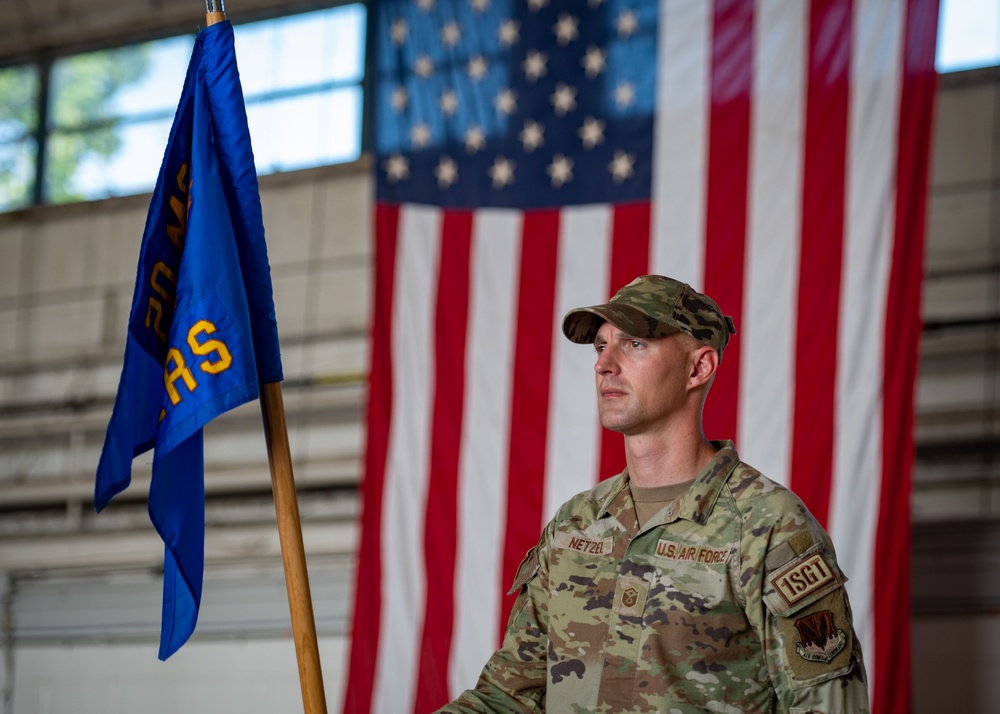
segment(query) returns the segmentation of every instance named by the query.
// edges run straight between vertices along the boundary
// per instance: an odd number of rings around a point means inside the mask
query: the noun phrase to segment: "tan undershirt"
[[[662,486],[648,487],[640,487],[630,484],[631,491],[640,528],[668,504],[681,498],[695,480],[692,479],[684,482]]]

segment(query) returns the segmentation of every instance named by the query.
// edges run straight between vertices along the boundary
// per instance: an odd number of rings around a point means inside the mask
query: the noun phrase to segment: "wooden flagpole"
[[[303,540],[280,383],[260,384],[260,401],[264,427],[284,570],[291,617],[292,629],[305,714],[326,714],[327,710]],[[206,0],[206,26],[226,20],[222,0]]]
[[[305,714],[326,714],[326,704],[310,590],[296,494],[280,383],[260,384],[260,400],[269,460],[281,548],[304,708]]]

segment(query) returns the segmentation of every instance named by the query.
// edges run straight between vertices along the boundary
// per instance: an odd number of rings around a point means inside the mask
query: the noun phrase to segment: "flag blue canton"
[[[647,0],[580,0],[572,3],[543,0],[479,0],[445,5],[429,0],[399,0],[380,4],[375,31],[390,39],[379,43],[376,90],[376,171],[378,200],[462,208],[489,207],[528,208],[649,200],[651,184],[657,5]]]
[[[224,21],[203,31],[197,38],[148,214],[142,242],[121,378],[95,480],[95,507],[99,510],[130,484],[132,458],[154,447],[148,507],[150,518],[164,542],[164,594],[159,657],[165,660],[193,634],[200,604],[204,559],[204,477],[202,427],[216,416],[258,396],[258,384],[281,381],[282,371],[258,188],[230,24]]]

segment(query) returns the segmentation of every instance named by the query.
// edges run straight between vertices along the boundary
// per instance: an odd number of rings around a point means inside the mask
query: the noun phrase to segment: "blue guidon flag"
[[[937,0],[385,0],[372,4],[375,208],[375,293],[362,523],[345,712],[430,712],[471,686],[499,641],[513,597],[505,597],[521,560],[559,504],[625,467],[620,435],[600,431],[593,388],[593,353],[563,339],[559,326],[566,310],[602,302],[639,274],[664,273],[713,296],[737,327],[705,409],[705,432],[711,439],[734,439],[743,459],[798,493],[835,540],[868,666],[875,712],[903,714],[909,710],[908,517],[926,182],[935,73]]]
[[[140,253],[121,378],[96,476],[95,505],[98,511],[129,484],[133,457],[154,448],[148,512],[165,545],[163,606],[159,658],[166,659],[186,641],[195,629],[202,590],[204,555],[204,479],[202,427],[215,416],[258,397],[258,384],[282,381],[282,371],[258,187],[234,49],[233,26],[223,21],[204,30],[198,35],[148,213]]]

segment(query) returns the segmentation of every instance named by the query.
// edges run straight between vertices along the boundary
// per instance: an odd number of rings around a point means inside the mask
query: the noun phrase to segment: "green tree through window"
[[[34,135],[37,126],[38,106],[38,70],[33,64],[0,68],[0,210],[9,210],[29,203],[32,195],[36,146]]]
[[[74,180],[83,160],[90,158],[109,158],[118,152],[122,143],[121,128],[136,118],[120,115],[115,100],[123,89],[143,79],[149,66],[150,46],[146,44],[71,56],[54,64],[52,74],[49,137],[45,167],[45,200],[57,203],[82,200],[91,196]]]

